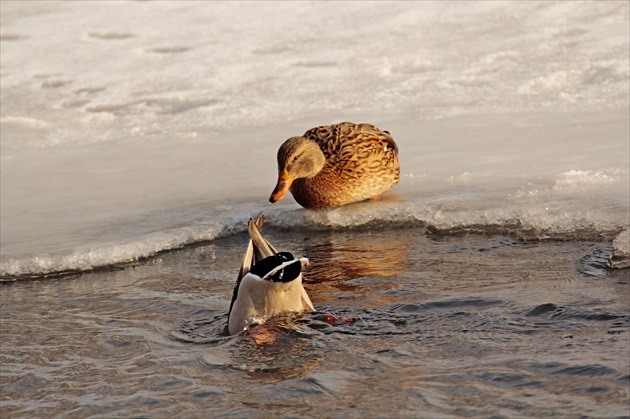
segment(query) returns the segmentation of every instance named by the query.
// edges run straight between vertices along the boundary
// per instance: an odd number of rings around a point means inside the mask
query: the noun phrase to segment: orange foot
[[[374,195],[371,199],[371,200],[376,201],[380,199],[380,196],[378,195]]]
[[[265,344],[271,344],[275,342],[281,335],[271,326],[265,326],[264,324],[254,326],[247,330],[244,334],[246,336],[250,336],[256,343],[260,345]]]
[[[349,316],[336,316],[331,314],[327,314],[325,318],[325,321],[331,325],[335,325],[336,323],[340,323],[342,322],[348,324],[352,324],[353,320],[354,321],[353,317]]]

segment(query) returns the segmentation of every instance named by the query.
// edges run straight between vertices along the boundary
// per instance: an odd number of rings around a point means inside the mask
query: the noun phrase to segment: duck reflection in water
[[[381,279],[400,275],[408,269],[409,265],[408,243],[401,239],[395,230],[374,233],[370,231],[349,233],[337,232],[329,233],[327,238],[319,237],[313,245],[306,244],[303,251],[311,257],[313,262],[309,267],[309,275],[304,285],[320,306],[337,301],[339,293],[350,292],[355,296],[364,294],[368,297],[360,304],[364,308],[371,308],[391,303],[390,299],[381,292],[374,293],[374,291],[385,291],[397,288],[397,281],[389,281]]]

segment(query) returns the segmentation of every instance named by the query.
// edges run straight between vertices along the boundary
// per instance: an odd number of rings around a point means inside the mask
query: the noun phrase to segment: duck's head
[[[283,198],[288,191],[293,181],[299,178],[309,178],[315,176],[323,167],[326,160],[322,151],[317,143],[304,137],[292,137],[285,141],[278,151],[277,157],[279,174],[277,184],[270,197],[270,202],[274,203]]]

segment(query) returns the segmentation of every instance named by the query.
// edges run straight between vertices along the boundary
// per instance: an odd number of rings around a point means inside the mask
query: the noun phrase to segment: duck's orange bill
[[[290,176],[286,169],[283,172],[279,173],[278,181],[276,186],[270,197],[269,202],[274,203],[282,199],[286,194],[289,190],[294,178]]]

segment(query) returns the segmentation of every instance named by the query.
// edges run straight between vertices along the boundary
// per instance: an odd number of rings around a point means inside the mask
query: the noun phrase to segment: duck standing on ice
[[[296,201],[302,206],[309,209],[325,208],[339,206],[372,198],[388,190],[398,182],[400,177],[400,167],[398,157],[398,147],[389,133],[369,124],[358,124],[344,122],[339,124],[317,127],[309,130],[301,137],[292,137],[285,141],[280,148],[277,156],[279,174],[277,184],[270,198],[270,202],[274,203],[280,200],[290,190]]]
[[[230,335],[237,334],[250,326],[263,324],[271,318],[283,313],[292,312],[315,311],[313,305],[302,284],[302,268],[308,264],[308,258],[295,259],[291,253],[277,251],[262,235],[261,231],[263,220],[262,215],[256,222],[250,218],[248,228],[251,237],[241,266],[229,311],[227,327]]]

